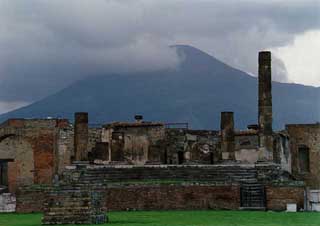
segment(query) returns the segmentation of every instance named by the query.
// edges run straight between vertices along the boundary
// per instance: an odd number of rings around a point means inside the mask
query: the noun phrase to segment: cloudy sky
[[[125,70],[152,70],[176,66],[179,62],[176,53],[167,46],[174,44],[185,44],[194,46],[218,58],[230,65],[255,75],[257,70],[257,51],[270,49],[273,53],[273,80],[316,86],[320,86],[320,0],[271,0],[267,1],[251,0],[87,0],[0,0],[0,113],[31,103],[57,91],[84,77],[111,71],[119,72]]]

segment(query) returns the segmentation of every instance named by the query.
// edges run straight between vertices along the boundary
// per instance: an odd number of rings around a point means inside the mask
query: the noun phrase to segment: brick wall
[[[34,174],[33,172],[34,168],[34,164],[33,151],[32,146],[28,140],[18,136],[12,135],[14,136],[9,136],[0,142],[0,159],[9,159],[7,172],[9,192],[14,193],[17,187],[22,184],[32,184],[34,180]]]
[[[290,138],[289,146],[291,151],[292,161],[292,173],[297,179],[304,180],[307,186],[313,189],[320,189],[320,147],[319,143],[320,137],[320,124],[318,123],[316,124],[294,124],[286,125],[286,128],[289,134]],[[306,146],[309,150],[309,166],[310,170],[307,172],[302,172],[299,165],[299,147]]]
[[[47,183],[51,183],[53,173],[54,169],[54,143],[55,135],[54,131],[47,130],[44,130],[35,136],[29,137],[30,143],[31,143],[33,148],[34,162],[34,183],[39,184]]]
[[[44,202],[46,199],[46,192],[48,191],[49,187],[45,186],[38,186],[34,185],[29,187],[28,186],[20,188],[17,192],[16,195],[16,212],[21,213],[43,212],[43,207]]]
[[[0,125],[0,159],[8,159],[8,179],[9,191],[15,193],[17,187],[25,185],[36,184],[50,184],[54,173],[61,172],[65,165],[70,165],[70,154],[73,150],[69,144],[71,142],[66,142],[59,136],[61,131],[69,130],[69,125],[67,120],[59,119],[34,119],[30,120],[18,119],[12,119]],[[66,145],[61,145],[61,143]]]
[[[141,210],[164,210],[185,209],[183,210],[192,209],[238,209],[240,204],[239,186],[223,186],[201,185],[190,185],[186,186],[182,185],[154,185],[152,186],[133,186],[108,188],[106,196],[106,206],[108,210],[126,210],[130,209]]]
[[[286,204],[289,203],[296,203],[298,208],[298,210],[304,207],[304,187],[292,187],[272,186],[267,186],[266,189],[267,205],[267,209],[274,210],[286,210]]]
[[[108,188],[106,194],[106,206],[107,210],[130,210],[134,209],[139,210],[154,210],[177,209],[239,209],[240,201],[239,187],[235,185],[233,186],[192,185],[155,185],[143,186],[133,185],[131,186],[123,186]],[[49,187],[42,186],[40,187],[32,186],[30,187],[25,187],[17,192],[17,204],[16,211],[19,213],[42,212],[43,208],[43,204],[45,200],[45,193]]]
[[[235,185],[171,185],[135,185],[117,186],[109,187],[106,192],[106,207],[108,211],[117,210],[174,210],[179,209],[183,210],[200,209],[224,209],[237,210],[240,206],[240,191],[239,186]],[[297,203],[298,209],[303,208],[304,200],[304,187],[266,186],[267,204],[267,209],[272,210],[286,210],[286,203]],[[45,200],[45,193],[49,187],[43,186],[32,186],[25,187],[17,192],[17,204],[16,211],[19,213],[42,212],[43,208],[43,204]]]

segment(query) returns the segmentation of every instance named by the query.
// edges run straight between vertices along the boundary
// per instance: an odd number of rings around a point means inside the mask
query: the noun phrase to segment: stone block
[[[287,207],[286,205],[287,209],[286,207],[286,212],[297,212],[297,204],[295,203],[287,203]]]
[[[2,193],[0,196],[0,212],[15,212],[16,208],[16,199],[14,195],[10,193]]]

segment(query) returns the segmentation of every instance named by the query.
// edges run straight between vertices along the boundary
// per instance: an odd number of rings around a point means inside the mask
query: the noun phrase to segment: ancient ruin
[[[320,168],[320,123],[287,125],[283,131],[272,131],[271,60],[271,52],[259,52],[258,125],[248,125],[248,130],[237,130],[234,126],[234,112],[221,112],[220,131],[191,129],[185,124],[172,124],[144,121],[142,115],[137,115],[134,122],[113,122],[97,127],[90,126],[88,113],[76,113],[74,124],[65,119],[10,119],[0,124],[0,182],[1,196],[16,196],[16,212],[44,211],[43,224],[78,223],[101,223],[106,222],[105,210],[221,209],[285,210],[287,204],[293,203],[297,205],[298,210],[319,210]],[[0,202],[0,212],[3,208],[6,204]]]
[[[101,224],[107,222],[107,218],[103,207],[103,203],[105,191],[105,187],[100,184],[83,184],[79,179],[81,174],[73,174],[70,178],[65,178],[52,186],[47,192],[43,207],[44,215],[42,222],[44,224]]]

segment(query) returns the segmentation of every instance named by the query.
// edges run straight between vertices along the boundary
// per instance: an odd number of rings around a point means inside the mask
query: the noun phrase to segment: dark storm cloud
[[[266,2],[258,1],[210,1],[192,0],[188,1],[158,0],[89,0],[32,0],[26,1],[10,0],[0,0],[0,100],[13,101],[32,101],[43,97],[77,80],[89,75],[132,70],[154,70],[176,66],[179,60],[173,50],[166,47],[172,44],[190,44],[214,55],[227,63],[253,74],[256,72],[257,51],[285,45],[291,42],[296,35],[312,29],[319,29],[319,1],[272,1]],[[285,67],[279,60],[275,60],[275,78],[282,81],[287,81]]]

